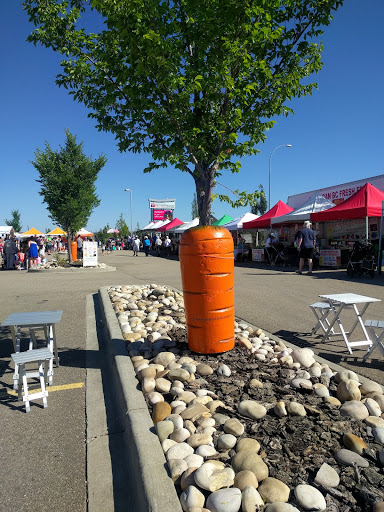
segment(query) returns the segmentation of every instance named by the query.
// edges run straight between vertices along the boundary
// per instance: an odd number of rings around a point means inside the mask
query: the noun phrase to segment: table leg
[[[340,327],[340,319],[339,321],[340,314],[343,308],[344,304],[338,304],[338,310],[335,305],[330,300],[330,305],[333,312],[334,316],[328,325],[328,330],[327,328],[326,332],[322,338],[321,341],[322,342],[326,341],[332,333],[334,324],[338,321]]]
[[[54,324],[49,327],[52,329],[53,348],[53,352],[55,357],[55,363],[56,367],[59,367],[59,359],[57,345],[56,337],[56,333],[55,324]]]
[[[47,366],[47,360],[44,361],[44,370],[43,367],[43,361],[39,360],[39,371],[41,390],[43,402],[43,408],[47,408],[48,404],[47,403],[47,398],[48,394],[46,391],[45,383],[47,374],[46,370]]]
[[[350,347],[348,339],[346,333],[339,317],[337,319],[340,330],[341,333],[345,342],[347,348],[350,354],[352,355],[352,351]]]
[[[23,379],[23,370],[25,367],[24,365],[19,368],[19,366],[17,363],[15,366],[15,374],[16,372],[16,367],[18,371],[18,381],[14,381],[14,384],[16,383],[16,387],[14,386],[15,390],[18,390],[18,399],[21,400],[22,400],[23,383],[22,377]]]
[[[12,336],[14,343],[15,352],[18,353],[20,352],[21,328],[16,326],[17,332],[15,335],[15,326],[11,326]],[[15,364],[15,368],[13,376],[13,386],[14,390],[16,390],[20,389],[20,384],[21,382],[19,378],[20,370],[19,365]]]
[[[16,337],[15,326],[11,326],[11,332],[13,344],[15,354],[17,351],[17,341]]]
[[[362,317],[364,314],[369,305],[369,303],[365,303],[361,312],[360,314],[355,303],[352,305],[354,309],[357,316],[356,320],[353,324],[351,329],[348,334],[352,334],[352,333],[358,324],[359,322],[362,327],[367,340],[368,336],[364,325],[362,321]]]

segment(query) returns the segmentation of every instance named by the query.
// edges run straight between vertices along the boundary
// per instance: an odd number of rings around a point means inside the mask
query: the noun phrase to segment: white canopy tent
[[[13,226],[0,226],[0,237],[5,237],[5,236],[10,234],[12,227]]]
[[[282,216],[271,218],[271,224],[291,223],[302,222],[306,220],[310,220],[310,214],[321,211],[326,210],[335,206],[334,204],[320,194],[316,193],[309,198],[299,207],[293,211]]]
[[[154,221],[151,221],[148,225],[141,229],[144,231],[144,230],[148,230],[152,229],[152,228],[155,223]]]
[[[175,233],[179,233],[181,234],[188,229],[196,226],[199,225],[199,219],[197,216],[196,218],[189,222],[185,223],[180,226],[176,227],[174,231]]]
[[[157,229],[169,223],[171,221],[167,219],[168,220],[160,220],[154,223],[151,228],[147,228],[147,230],[153,231],[157,231]]]
[[[252,212],[248,212],[243,215],[234,219],[234,220],[221,226],[222,227],[226,228],[230,231],[234,231],[242,229],[243,225],[243,223],[248,222],[249,222],[258,218],[260,216],[250,213]]]
[[[76,235],[81,236],[93,236],[93,233],[88,231],[84,228],[81,228],[76,234]]]

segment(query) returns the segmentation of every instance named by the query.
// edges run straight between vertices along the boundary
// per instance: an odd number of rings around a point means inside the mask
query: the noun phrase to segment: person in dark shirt
[[[316,239],[315,232],[311,229],[311,225],[310,221],[305,221],[303,229],[299,233],[297,241],[297,249],[300,255],[299,266],[297,273],[301,275],[303,268],[305,259],[309,260],[308,261],[308,269],[309,267],[308,275],[312,275],[313,261],[314,251],[315,253]]]

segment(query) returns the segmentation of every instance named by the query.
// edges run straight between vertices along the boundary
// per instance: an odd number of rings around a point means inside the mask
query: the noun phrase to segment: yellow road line
[[[80,382],[76,383],[62,385],[54,386],[47,386],[46,388],[48,392],[61,391],[63,390],[76,389],[84,387],[84,382]],[[9,395],[16,396],[18,395],[17,391],[11,390],[7,390],[7,394]],[[41,388],[36,388],[38,389],[29,390],[29,394],[31,394],[41,392]],[[0,390],[3,391],[4,393],[4,390]]]

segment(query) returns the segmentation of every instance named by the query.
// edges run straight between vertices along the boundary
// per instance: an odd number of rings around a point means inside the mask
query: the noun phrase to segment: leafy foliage
[[[228,195],[219,194],[215,195],[221,201],[229,203],[233,208],[245,207],[246,206],[251,206],[252,213],[265,213],[267,207],[267,203],[265,198],[265,194],[263,190],[259,191],[259,190],[254,191],[253,193],[249,193],[245,191],[239,192],[241,191],[237,190],[231,191],[235,194],[237,198],[236,200],[231,199]],[[260,187],[262,189],[261,184]]]
[[[100,241],[101,243],[105,243],[107,240],[111,235],[106,232],[110,229],[110,227],[108,223],[105,227],[98,230],[94,233],[96,239]]]
[[[96,194],[95,182],[99,172],[106,163],[106,156],[101,156],[95,160],[85,155],[83,151],[83,142],[76,144],[76,137],[66,130],[66,137],[65,146],[56,151],[52,150],[46,141],[44,152],[38,149],[35,153],[35,159],[32,163],[40,175],[40,179],[36,180],[41,186],[40,194],[46,204],[52,220],[68,233],[69,239],[73,239],[75,232],[86,224],[94,208],[101,204]]]
[[[144,152],[153,156],[144,173],[170,165],[192,176],[195,182],[201,224],[209,223],[213,181],[225,169],[237,174],[241,166],[237,158],[258,153],[257,144],[265,141],[267,131],[274,126],[274,117],[293,113],[286,101],[311,94],[316,85],[307,79],[322,68],[320,38],[323,26],[330,24],[332,11],[342,5],[343,0],[261,0],[248,1],[218,0],[118,0],[92,0],[91,5],[104,21],[104,29],[95,34],[80,26],[81,18],[89,4],[86,0],[24,0],[24,6],[35,29],[27,39],[61,53],[63,73],[57,76],[57,84],[68,89],[76,100],[86,105],[99,130],[114,133],[121,151]]]
[[[116,222],[116,228],[119,232],[118,236],[122,239],[125,239],[130,233],[128,226],[123,217],[123,213],[121,213],[119,218]]]
[[[11,218],[10,220],[6,219],[4,219],[5,225],[10,226],[12,226],[15,232],[21,232],[22,230],[21,219],[21,215],[18,209],[11,211]]]

